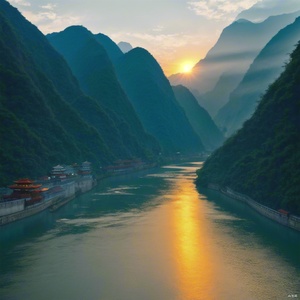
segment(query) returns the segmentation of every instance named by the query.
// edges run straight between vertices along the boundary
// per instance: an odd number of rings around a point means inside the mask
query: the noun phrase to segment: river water
[[[35,300],[164,300],[248,299],[300,299],[300,234],[264,218],[253,211],[243,204],[211,191],[203,190],[197,191],[194,184],[195,171],[202,163],[190,163],[178,165],[171,165],[158,169],[104,180],[93,190],[77,198],[55,212],[46,211],[30,218],[0,228],[0,299]]]

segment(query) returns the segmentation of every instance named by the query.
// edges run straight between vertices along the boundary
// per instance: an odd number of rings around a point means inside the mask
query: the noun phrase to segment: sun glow
[[[185,73],[191,73],[191,72],[193,68],[193,64],[191,63],[184,63],[182,66],[182,72]]]

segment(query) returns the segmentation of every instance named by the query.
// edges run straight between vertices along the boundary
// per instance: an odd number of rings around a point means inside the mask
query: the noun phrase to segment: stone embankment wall
[[[92,189],[95,184],[95,183],[92,176],[90,175],[86,176],[84,176],[80,178],[80,180],[76,182],[76,191],[79,191],[80,193],[84,193]]]
[[[10,214],[17,213],[15,212],[23,211],[25,206],[25,199],[22,199],[18,200],[12,201],[0,203],[0,216],[4,216]]]
[[[43,201],[35,205],[30,206],[25,208],[24,198],[19,200],[0,203],[0,225],[4,225],[33,215],[46,209],[53,206],[59,207],[66,203],[75,197],[76,192],[84,193],[92,189],[95,184],[92,176],[84,176],[77,180],[68,180],[64,182],[57,184],[61,187],[61,191],[50,195],[46,195]],[[55,186],[52,183],[51,186]]]
[[[55,199],[53,199],[42,203],[30,206],[30,208],[26,208],[23,210],[18,212],[3,216],[1,216],[0,221],[0,225],[4,225],[21,219],[28,217],[44,210],[53,204],[53,201],[55,201]]]
[[[298,231],[300,231],[300,217],[294,215],[281,213],[280,211],[277,211],[270,208],[259,203],[246,195],[237,192],[233,190],[228,187],[222,187],[216,184],[210,184],[209,183],[208,188],[219,191],[220,192],[232,198],[243,202],[247,204],[262,215],[266,216],[266,217],[275,221],[283,225],[294,229]]]

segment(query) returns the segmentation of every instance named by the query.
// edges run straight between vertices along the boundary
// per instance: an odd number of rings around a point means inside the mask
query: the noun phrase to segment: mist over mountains
[[[237,20],[223,30],[217,42],[207,54],[205,58],[199,61],[193,68],[192,75],[188,74],[178,74],[168,77],[173,85],[182,84],[191,89],[198,98],[199,102],[214,118],[220,108],[228,102],[230,94],[239,83],[253,61],[262,49],[267,43],[279,30],[292,23],[300,13],[283,14],[269,17],[261,23],[254,23],[244,19]]]
[[[241,19],[246,19],[253,22],[260,22],[266,19],[270,16],[272,16],[290,13],[300,10],[300,2],[297,0],[290,0],[286,1],[278,0],[260,0],[250,8],[242,11],[236,18],[236,20]]]
[[[255,59],[239,84],[232,92],[230,95],[229,100],[219,111],[215,119],[219,127],[229,136],[237,130],[242,127],[242,125],[253,113],[261,97],[267,89],[270,84],[277,78],[284,69],[284,65],[289,61],[289,54],[294,48],[300,39],[300,16],[295,21],[278,32],[266,45]]]

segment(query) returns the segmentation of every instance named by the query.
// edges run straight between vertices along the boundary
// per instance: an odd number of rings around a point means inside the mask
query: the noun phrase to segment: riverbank
[[[43,199],[39,202],[33,205],[26,206],[26,198],[16,200],[6,201],[0,203],[0,226],[1,226],[32,216],[45,210],[49,208],[52,212],[53,211],[64,205],[76,197],[76,195],[84,193],[91,190],[96,184],[96,181],[94,180],[92,175],[88,175],[63,180],[49,180],[42,182],[44,187],[47,187],[47,191],[43,195]]]
[[[300,232],[300,217],[289,213],[283,210],[275,210],[263,205],[246,195],[237,192],[233,190],[228,187],[221,187],[219,184],[208,184],[208,188],[219,192],[229,197],[245,203],[257,212],[262,215],[282,225],[293,229]]]

